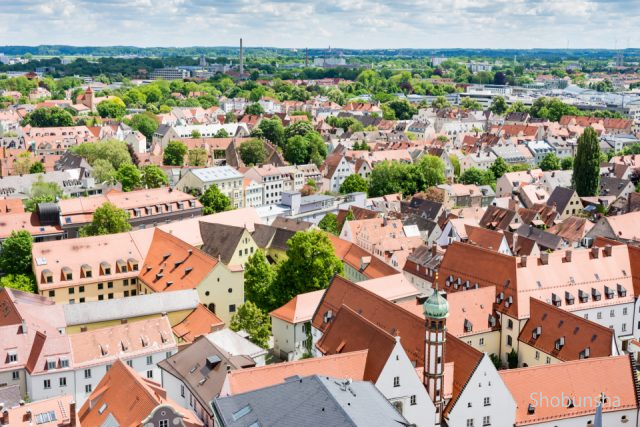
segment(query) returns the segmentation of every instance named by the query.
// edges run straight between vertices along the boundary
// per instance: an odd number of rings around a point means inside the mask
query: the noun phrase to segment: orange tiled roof
[[[362,274],[369,279],[373,279],[396,274],[399,272],[395,268],[353,243],[345,241],[334,235],[327,233],[329,239],[334,247],[337,256],[343,260],[347,264]],[[363,263],[363,257],[367,262]],[[360,268],[364,265],[364,269]]]
[[[610,357],[587,359],[543,366],[499,371],[500,375],[516,401],[516,426],[544,423],[551,423],[556,420],[595,414],[596,408],[592,400],[603,393],[611,399],[609,404],[603,405],[603,412],[621,411],[638,408],[636,392],[637,383],[634,366],[629,356]],[[575,398],[574,407],[569,408],[564,405],[545,405],[539,396],[546,396],[548,400],[556,396],[559,400],[563,395]],[[529,413],[529,405],[535,404],[531,397],[532,392],[535,392],[538,403],[534,409],[533,413]],[[577,399],[581,399],[579,406]],[[619,403],[618,407],[612,406]]]
[[[158,383],[142,378],[122,361],[117,360],[98,384],[79,412],[80,421],[82,425],[91,426],[103,425],[110,415],[114,417],[121,426],[142,427],[142,422],[158,405],[166,404],[172,407],[177,411],[184,415],[183,421],[186,427],[199,427],[204,425],[190,410],[183,408],[168,398],[166,392]],[[103,404],[107,404],[105,410],[99,411]]]
[[[231,395],[243,393],[278,384],[282,382],[287,378],[297,375],[301,377],[312,375],[328,376],[336,378],[348,378],[358,381],[363,380],[367,360],[368,350],[343,353],[317,358],[313,358],[290,362],[280,363],[257,367],[233,370],[228,373],[226,382],[228,387],[227,393]]]
[[[297,295],[284,305],[271,312],[270,315],[289,323],[294,324],[309,321],[312,317],[320,302],[324,294],[325,290],[318,290]]]
[[[173,327],[173,331],[176,336],[186,342],[192,342],[198,337],[218,330],[224,328],[225,323],[203,305],[199,304],[193,312],[186,317],[183,321]]]
[[[562,361],[579,360],[581,352],[589,347],[590,357],[606,357],[612,355],[612,345],[614,337],[613,329],[602,326],[550,304],[531,298],[530,303],[530,317],[521,331],[518,340],[527,344]],[[555,344],[560,338],[564,338],[564,344],[558,349]],[[533,338],[533,333],[540,326],[541,334]]]

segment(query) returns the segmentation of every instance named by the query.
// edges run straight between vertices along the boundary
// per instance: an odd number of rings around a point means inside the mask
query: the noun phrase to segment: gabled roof
[[[364,379],[376,383],[396,344],[396,339],[386,331],[357,313],[344,304],[338,311],[318,342],[316,347],[325,355],[330,355],[364,350],[368,350],[367,362],[364,373]]]
[[[570,216],[547,230],[549,232],[557,235],[561,237],[565,240],[572,243],[580,242],[589,230],[593,227],[593,223],[584,218],[574,216]]]
[[[303,377],[310,375],[329,376],[339,378],[349,378],[356,381],[363,380],[368,351],[360,351],[346,352],[342,354],[329,355],[322,357],[305,359],[301,360],[230,371],[227,376],[226,384],[227,388],[226,392],[230,395],[248,392],[281,383],[294,376]]]
[[[337,257],[343,260],[343,262],[358,271],[366,277],[372,279],[393,275],[399,273],[396,269],[379,258],[355,244],[344,240],[327,232],[327,235],[334,248]]]
[[[510,225],[516,222],[518,215],[516,211],[492,205],[487,207],[487,208],[479,223],[480,226],[484,228],[493,229],[508,230]]]
[[[284,305],[272,311],[270,315],[289,323],[294,324],[310,321],[320,302],[325,291],[324,289],[297,295]]]
[[[603,393],[610,398],[609,403],[603,406],[603,413],[638,409],[636,368],[631,356],[619,356],[587,359],[527,368],[503,370],[499,372],[516,403],[516,426],[544,423],[551,423],[555,420],[572,418],[594,414],[596,410],[595,399]],[[569,408],[564,405],[547,405],[540,401],[541,396],[560,399],[564,396],[575,399],[573,408]],[[533,413],[529,413],[529,405],[535,405]],[[537,403],[531,398],[534,390]]]
[[[562,187],[559,186],[554,188],[553,192],[550,195],[546,202],[546,205],[551,206],[555,206],[557,211],[561,213],[565,210],[575,192],[576,191],[570,188]]]
[[[184,416],[183,421],[186,427],[194,427],[204,425],[190,410],[183,408],[168,398],[166,392],[159,384],[141,377],[121,360],[117,360],[107,372],[79,411],[80,421],[82,425],[98,426],[113,425],[113,421],[117,421],[117,425],[141,427],[143,421],[158,405],[165,404],[169,405]]]
[[[202,249],[212,258],[216,258],[228,265],[234,254],[246,229],[244,227],[240,227],[216,223],[200,222],[200,230],[204,244]]]
[[[588,348],[590,357],[604,357],[611,356],[614,336],[614,330],[585,319],[570,312],[539,300],[531,298],[529,303],[530,307],[530,317],[521,331],[518,340],[531,346],[562,361],[579,360],[581,352]],[[541,328],[541,334],[536,334],[536,338],[532,337],[537,328]],[[578,295],[574,295],[575,301],[579,300]],[[558,296],[566,301],[565,295]],[[562,340],[561,345],[557,346],[560,342]]]
[[[465,227],[468,243],[496,251],[499,249],[502,243],[505,238],[503,233],[496,231],[474,226],[465,223]]]
[[[74,396],[70,395],[61,395],[52,398],[25,403],[15,406],[3,400],[4,405],[3,410],[6,414],[8,425],[12,427],[30,427],[35,425],[46,427],[69,427],[73,425],[79,426],[78,418],[77,414],[72,411],[75,409]],[[72,416],[76,420],[71,420]]]
[[[180,339],[186,342],[192,342],[198,337],[218,330],[224,328],[225,323],[212,312],[202,304],[199,304],[190,314],[172,328],[175,335]]]
[[[559,236],[531,225],[522,224],[516,231],[519,236],[525,237],[535,241],[541,249],[546,249],[555,250],[560,249],[563,245],[563,239]]]
[[[444,413],[447,416],[453,408],[464,389],[483,358],[484,354],[447,332],[445,351],[445,363],[453,363],[453,383],[452,396],[445,408]]]
[[[153,238],[144,262],[140,269],[139,279],[141,280],[156,292],[189,289],[194,289],[206,278],[219,262],[215,259],[210,257],[202,251],[186,243],[172,235],[156,228],[154,232]]]
[[[284,427],[313,426],[366,426],[395,427],[409,424],[402,416],[371,383],[362,381],[348,383],[343,379],[327,377],[312,376],[303,378],[297,378],[269,387],[237,395],[215,399],[212,404],[218,418],[222,419],[222,425],[226,427],[274,426]]]

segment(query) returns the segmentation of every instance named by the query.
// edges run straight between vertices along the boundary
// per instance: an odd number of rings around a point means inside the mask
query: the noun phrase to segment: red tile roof
[[[312,317],[318,306],[324,294],[325,290],[319,290],[297,295],[284,305],[271,312],[270,315],[289,323],[294,324],[309,321]]]
[[[198,337],[224,328],[225,323],[203,305],[199,304],[194,311],[183,320],[172,328],[175,335],[183,341],[188,343],[192,342]]]

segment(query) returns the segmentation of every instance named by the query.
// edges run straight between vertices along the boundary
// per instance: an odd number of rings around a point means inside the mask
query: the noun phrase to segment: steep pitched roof
[[[282,383],[288,378],[295,376],[303,377],[310,375],[329,376],[339,378],[348,378],[358,381],[364,379],[365,367],[367,360],[368,350],[347,352],[342,354],[328,355],[323,357],[306,359],[301,360],[230,371],[227,376],[226,384],[227,388],[226,392],[230,395],[239,394]]]
[[[559,186],[554,188],[552,192],[546,202],[546,205],[551,206],[555,206],[557,211],[562,213],[564,211],[576,191],[570,188],[562,187]]]
[[[200,303],[187,317],[173,327],[173,333],[180,339],[186,342],[192,342],[198,337],[218,330],[224,328],[225,323],[212,312]]]
[[[359,246],[353,243],[345,241],[334,235],[326,233],[335,250],[337,257],[341,259],[347,264],[365,276],[370,279],[378,278],[396,274],[399,272],[396,269],[379,258],[374,256],[369,252],[363,249]]]
[[[549,232],[557,235],[561,237],[565,240],[572,243],[579,242],[593,226],[593,224],[585,218],[570,216],[547,230]]]
[[[318,349],[325,355],[348,353],[354,351],[369,350],[364,375],[364,379],[375,383],[387,362],[396,343],[396,339],[386,331],[357,313],[344,304],[338,311],[326,330],[317,344]]]
[[[485,228],[494,229],[508,230],[510,225],[516,221],[518,215],[516,211],[491,205],[487,207],[487,208],[479,223],[480,226]]]
[[[284,305],[272,311],[270,315],[292,324],[309,321],[312,317],[320,302],[325,290],[318,290],[297,295]]]
[[[581,352],[588,348],[590,357],[606,357],[611,355],[614,336],[614,330],[590,321],[555,306],[536,299],[531,298],[529,303],[530,307],[530,316],[517,339],[531,346],[562,361],[579,360]],[[534,331],[541,327],[541,334],[534,337]]]
[[[498,371],[516,402],[516,426],[528,425],[595,414],[596,409],[595,399],[603,393],[611,399],[603,407],[603,412],[621,411],[638,408],[636,369],[630,355],[587,359],[550,365]],[[576,399],[573,407],[569,408],[565,405],[544,404],[541,397],[562,399],[562,395]],[[529,413],[529,405],[535,405],[533,413]],[[532,400],[532,391],[535,391],[536,401]]]
[[[203,251],[213,258],[217,258],[227,265],[233,256],[242,236],[246,230],[244,227],[240,227],[215,223],[200,222],[200,230],[204,244]]]
[[[184,242],[180,239],[168,233],[156,228],[154,232],[153,238],[143,265],[140,270],[139,278],[156,292],[196,288],[219,262],[210,257],[202,251]]]
[[[452,396],[445,408],[444,414],[448,415],[455,405],[462,392],[468,383],[483,357],[483,353],[468,345],[451,334],[447,332],[444,358],[446,363],[453,363],[453,381]]]
[[[159,404],[168,404],[184,416],[183,421],[186,427],[194,427],[203,425],[190,410],[184,409],[167,397],[166,391],[157,383],[140,377],[136,372],[118,359],[107,372],[80,410],[79,415],[81,424],[94,426],[105,425],[114,418],[120,426],[142,426],[142,422]]]

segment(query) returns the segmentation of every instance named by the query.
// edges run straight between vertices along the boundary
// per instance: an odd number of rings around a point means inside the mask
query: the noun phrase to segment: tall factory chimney
[[[241,37],[240,40],[240,47],[239,66],[239,71],[240,75],[243,75],[244,73],[244,66],[243,47],[243,42]]]

